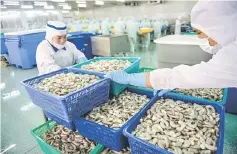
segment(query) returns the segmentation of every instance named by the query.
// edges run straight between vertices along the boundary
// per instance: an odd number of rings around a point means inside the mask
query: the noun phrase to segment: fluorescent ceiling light
[[[4,1],[4,5],[20,5],[18,1]]]
[[[4,3],[4,5],[9,6],[17,6],[21,4],[18,3],[6,3],[8,4]]]
[[[66,10],[71,10],[71,6],[63,6],[63,9]]]
[[[2,1],[5,3],[19,3],[19,1]]]
[[[84,0],[79,0],[75,2],[81,4],[85,4],[88,3]]]
[[[44,5],[44,9],[54,9],[54,6],[47,6],[49,5],[45,6]]]
[[[33,6],[31,5],[21,5],[21,8],[24,9],[33,9]]]
[[[69,11],[67,10],[63,10],[62,13],[69,13]]]
[[[68,6],[68,3],[58,3],[58,6]]]
[[[65,2],[65,0],[52,0],[50,1],[57,2]]]
[[[117,0],[115,1],[121,2],[125,2],[125,0]]]
[[[7,7],[2,5],[0,7],[2,9],[7,9]]]
[[[46,6],[47,4],[47,2],[34,2],[34,5],[37,6]]]
[[[87,4],[78,4],[78,7],[83,8],[87,7]]]
[[[98,5],[104,5],[104,1],[95,1],[95,4]]]

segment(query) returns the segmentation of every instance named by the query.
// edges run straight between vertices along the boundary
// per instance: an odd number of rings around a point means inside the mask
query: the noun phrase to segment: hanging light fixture
[[[95,5],[104,5],[104,1],[95,1]]]

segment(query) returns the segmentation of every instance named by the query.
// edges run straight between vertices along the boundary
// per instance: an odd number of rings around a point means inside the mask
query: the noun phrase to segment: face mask
[[[203,42],[199,45],[201,49],[209,53],[214,54],[215,54],[220,50],[221,46],[218,44],[214,45],[216,46],[211,46],[209,43],[208,38],[210,37],[201,39],[199,39]]]
[[[59,49],[59,50],[64,48],[65,46],[65,44],[61,45],[56,43],[52,41],[52,45],[58,49]]]

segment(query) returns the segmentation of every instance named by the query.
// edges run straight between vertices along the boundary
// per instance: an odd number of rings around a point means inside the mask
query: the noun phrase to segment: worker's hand
[[[109,78],[114,81],[121,84],[129,84],[130,79],[130,75],[123,71],[113,71],[115,72],[108,73],[103,77]]]
[[[79,60],[79,64],[82,63],[86,62],[87,61],[89,60],[85,57],[81,57],[83,58],[79,58],[78,62]]]
[[[121,84],[128,84],[136,86],[145,87],[146,87],[146,73],[139,73],[129,74],[124,71],[113,71],[115,72],[108,73],[104,76],[108,78],[109,78],[114,81]]]

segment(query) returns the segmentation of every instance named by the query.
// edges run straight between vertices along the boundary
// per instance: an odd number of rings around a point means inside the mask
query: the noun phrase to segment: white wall
[[[198,1],[167,1],[165,2],[166,3],[153,5],[149,4],[142,4],[139,6],[116,6],[100,8],[96,8],[89,10],[84,11],[80,11],[79,16],[82,17],[101,19],[108,17],[112,19],[117,17],[132,16],[138,18],[142,18],[145,16],[144,15],[150,18],[156,17],[160,17],[172,20],[176,18],[177,18],[178,15],[187,16],[189,15],[192,8],[196,3]]]

